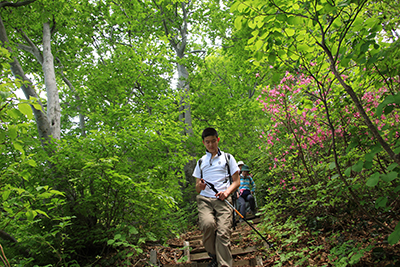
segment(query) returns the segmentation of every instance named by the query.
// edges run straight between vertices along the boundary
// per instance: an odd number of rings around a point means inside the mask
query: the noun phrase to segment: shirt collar
[[[217,155],[218,157],[222,155],[222,153],[219,147],[218,150]],[[206,154],[211,157],[212,155],[206,148]]]

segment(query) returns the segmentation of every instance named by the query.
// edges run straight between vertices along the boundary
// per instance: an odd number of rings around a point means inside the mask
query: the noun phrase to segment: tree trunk
[[[330,61],[330,68],[336,78],[351,98],[357,109],[364,121],[364,122],[377,141],[392,159],[395,162],[400,166],[400,154],[395,154],[389,145],[382,137],[376,127],[372,122],[368,115],[366,113],[357,95],[354,91],[353,88],[344,81],[336,68],[334,59],[330,50],[324,44],[320,44],[320,45],[328,56]]]
[[[43,63],[42,68],[44,73],[44,77],[47,94],[48,103],[47,104],[47,111],[50,128],[52,137],[59,140],[60,138],[61,121],[60,114],[61,110],[60,105],[59,96],[56,82],[54,64],[54,60],[53,56],[51,52],[51,40],[50,23],[43,23]]]
[[[177,89],[183,93],[180,103],[179,111],[180,111],[179,119],[184,122],[185,127],[182,135],[189,135],[191,138],[194,134],[192,124],[191,110],[189,98],[190,98],[189,93],[190,88],[189,79],[189,75],[186,66],[183,64],[177,63],[178,80]],[[187,42],[187,29],[188,31],[187,17],[189,13],[187,9],[186,3],[181,3],[181,12],[182,24],[178,27],[176,35],[170,35],[171,29],[167,27],[169,25],[167,20],[163,21],[164,28],[166,36],[170,36],[169,39],[171,46],[179,59],[183,59],[185,55]],[[184,169],[185,176],[188,186],[194,186],[195,181],[192,175],[197,160],[191,160],[185,164]],[[195,152],[194,145],[189,142],[185,144],[185,148],[191,156],[196,157]],[[181,37],[178,40],[177,36]],[[162,7],[161,12],[163,13]]]

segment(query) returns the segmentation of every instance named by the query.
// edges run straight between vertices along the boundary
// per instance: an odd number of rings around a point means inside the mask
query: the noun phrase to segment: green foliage
[[[60,242],[64,242],[62,236],[71,218],[58,218],[54,216],[53,211],[62,208],[65,202],[64,193],[51,187],[36,176],[36,170],[39,166],[35,158],[34,148],[32,141],[26,138],[31,132],[32,125],[30,121],[33,117],[30,105],[34,107],[36,103],[33,99],[28,101],[18,99],[10,92],[19,81],[9,80],[8,87],[2,87],[2,94],[0,114],[1,124],[1,132],[0,161],[2,165],[0,172],[0,196],[1,200],[0,211],[1,220],[0,229],[9,236],[8,241],[2,242],[9,257],[10,263],[15,264],[19,262],[20,266],[27,266],[34,258],[28,259],[29,254],[40,256],[42,249],[51,251],[62,260],[59,249],[55,247],[56,238],[61,237]],[[48,232],[38,232],[44,221],[53,221],[55,224],[58,220],[62,221]],[[5,75],[4,80],[8,79],[7,68],[1,73]],[[20,257],[15,255],[25,255],[26,260]]]
[[[324,249],[309,240],[307,247],[301,247],[307,234],[334,231],[357,226],[354,220],[366,216],[377,225],[374,234],[389,236],[389,244],[396,244],[400,239],[398,218],[399,166],[370,132],[346,85],[352,88],[367,116],[394,154],[400,153],[398,126],[400,48],[396,36],[399,20],[395,13],[399,4],[390,2],[342,1],[334,5],[328,1],[240,1],[228,2],[205,1],[183,3],[171,1],[146,2],[114,1],[38,1],[16,8],[5,7],[2,11],[2,17],[13,54],[0,47],[0,200],[0,227],[19,242],[6,241],[7,256],[14,266],[78,266],[93,263],[112,251],[125,260],[141,252],[144,243],[176,236],[196,225],[197,211],[193,200],[194,186],[185,180],[184,165],[205,152],[199,136],[207,126],[216,127],[221,137],[221,149],[246,162],[254,170],[258,203],[269,220],[263,229],[283,241],[280,266],[291,261],[300,266]],[[43,22],[52,22],[52,46],[62,109],[62,138],[42,149],[31,108],[41,109],[37,99],[20,100],[12,93],[23,84],[19,79],[11,79],[9,62],[15,55],[34,82],[34,88],[41,97],[45,90],[39,50],[43,41]],[[371,248],[360,247],[357,241],[337,239],[330,247],[331,261],[340,267],[356,263]],[[172,83],[176,63],[185,65],[189,73],[188,90],[178,91]],[[182,115],[182,98],[190,104],[194,136],[183,134],[188,126],[179,119]],[[190,24],[189,44],[180,38],[186,22]],[[174,56],[172,48],[185,44],[183,55]],[[184,3],[191,12],[189,17],[182,16]],[[222,42],[222,49],[211,48],[209,39],[213,44]]]
[[[274,193],[276,197],[287,196],[289,192],[280,192],[293,188],[292,196],[305,204],[304,208],[313,207],[313,213],[324,213],[322,209],[337,209],[341,202],[349,201],[363,208],[363,214],[369,214],[370,220],[384,220],[392,225],[398,218],[388,215],[397,201],[395,197],[399,173],[396,157],[398,153],[398,130],[396,126],[398,113],[398,75],[391,70],[398,65],[398,42],[388,42],[382,37],[387,33],[381,26],[390,19],[381,13],[390,3],[367,3],[363,1],[342,2],[334,5],[328,1],[305,2],[237,1],[230,8],[236,15],[235,24],[238,36],[248,33],[246,48],[252,54],[246,59],[254,64],[254,69],[267,65],[273,66],[270,71],[279,73],[282,65],[288,66],[291,70],[279,83],[279,75],[273,75],[272,83],[265,84],[265,95],[260,99],[273,123],[264,129],[267,149],[271,156],[265,155],[259,162],[265,166],[274,162],[270,172],[259,171],[265,175],[262,179],[270,184],[280,184]],[[325,198],[318,185],[324,187],[333,186],[335,194]],[[310,192],[302,195],[300,187],[310,187]],[[325,141],[316,141],[320,146],[313,147],[313,142],[322,137]],[[389,59],[385,55],[390,51],[394,57]],[[333,139],[324,139],[327,132]],[[369,187],[378,187],[380,193]],[[301,94],[292,93],[297,89]],[[321,215],[313,217],[326,217]]]
[[[373,247],[371,245],[364,248],[361,248],[361,244],[356,245],[353,241],[349,240],[340,245],[335,247],[330,250],[331,256],[329,256],[330,260],[334,263],[334,266],[342,267],[354,265],[354,264],[358,263],[365,253],[371,251]]]

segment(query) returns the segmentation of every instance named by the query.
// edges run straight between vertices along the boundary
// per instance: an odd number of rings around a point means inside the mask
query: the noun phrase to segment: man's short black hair
[[[216,130],[213,128],[208,128],[204,129],[202,134],[202,138],[204,141],[204,138],[210,136],[214,136],[218,138],[218,134]]]

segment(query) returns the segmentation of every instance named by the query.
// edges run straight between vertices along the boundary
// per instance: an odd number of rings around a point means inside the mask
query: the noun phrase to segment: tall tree
[[[38,95],[33,87],[33,84],[30,80],[25,74],[21,65],[18,59],[14,56],[13,62],[10,63],[12,72],[16,78],[23,81],[21,87],[27,99],[29,99],[32,97],[37,100],[41,108],[37,110],[33,105],[32,108],[37,123],[38,133],[40,138],[42,142],[49,142],[51,133],[50,130],[50,124],[47,116],[45,112],[42,104]],[[0,17],[0,38],[2,42],[2,45],[6,47],[12,54],[16,50],[11,47],[7,34],[6,29],[3,22],[2,17]]]

